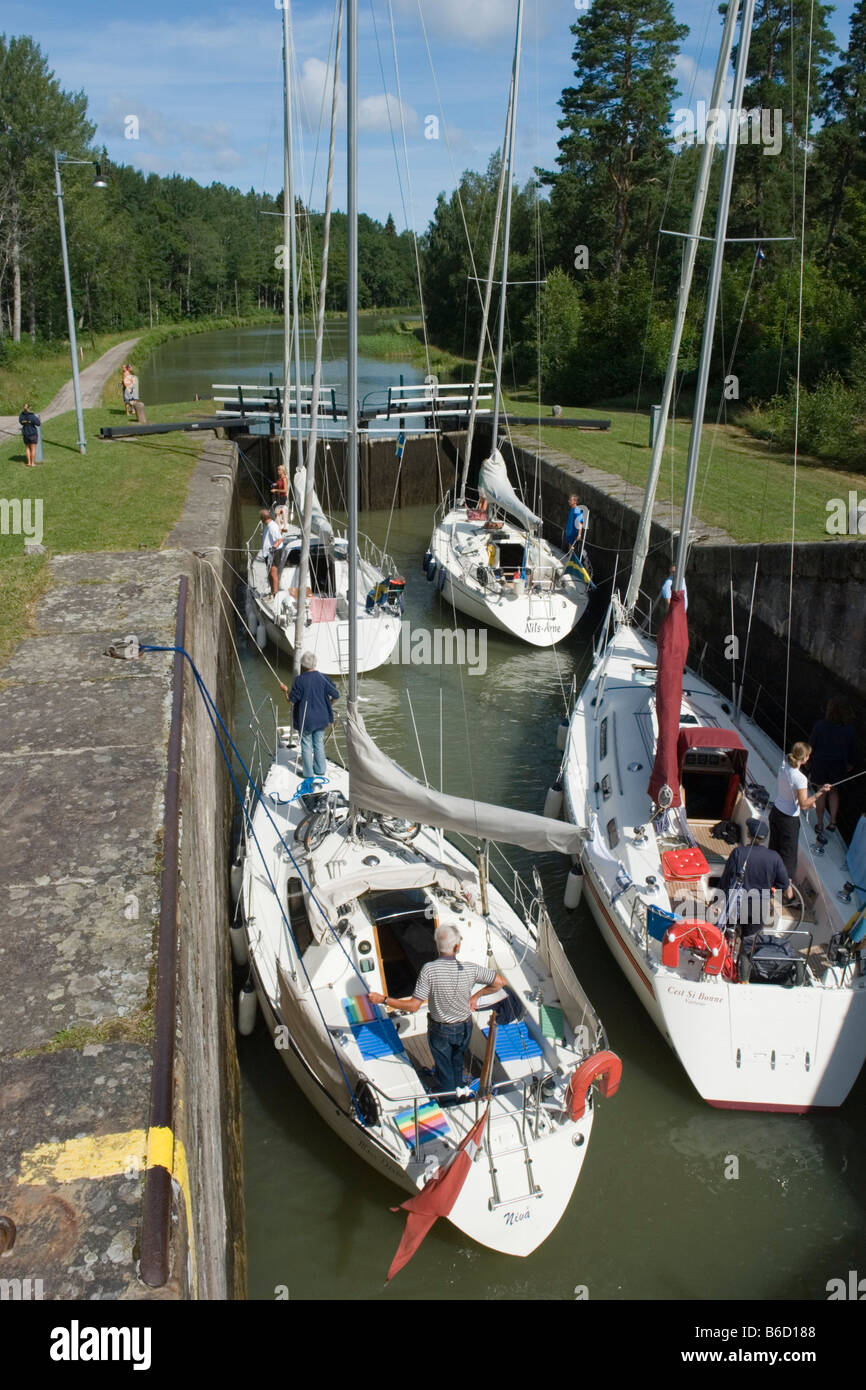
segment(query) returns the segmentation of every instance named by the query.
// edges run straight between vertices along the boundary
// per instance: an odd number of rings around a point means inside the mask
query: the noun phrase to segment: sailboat
[[[448,1216],[454,1225],[486,1247],[526,1256],[553,1230],[566,1208],[586,1156],[598,1090],[613,1095],[619,1082],[620,1062],[607,1048],[604,1030],[553,932],[537,878],[520,906],[512,905],[491,879],[489,841],[501,839],[537,851],[575,851],[579,836],[565,823],[433,792],[400,769],[375,746],[358,712],[358,623],[351,624],[346,769],[331,759],[311,806],[289,730],[281,730],[276,756],[260,790],[249,792],[240,902],[252,981],[266,1024],[292,1077],[328,1125],[370,1165],[415,1197],[448,1173],[455,1188],[457,1158],[467,1165]],[[507,979],[507,992],[481,1000],[467,1053],[465,1087],[446,1093],[434,1089],[425,1009],[391,1016],[370,995],[409,996],[421,967],[437,955],[433,934],[438,923],[456,925],[465,959],[486,964]],[[356,556],[358,494],[357,283],[357,0],[348,0],[349,505],[348,554]],[[443,829],[480,843],[474,862],[445,838]],[[357,614],[358,565],[350,565],[350,613]],[[479,1142],[474,1162],[468,1162],[470,1140]]]
[[[431,541],[424,559],[425,572],[447,603],[462,613],[540,648],[551,646],[569,634],[586,610],[591,581],[584,550],[589,518],[586,510],[579,543],[564,553],[548,543],[542,535],[542,519],[527,506],[514,489],[499,444],[515,136],[523,19],[523,0],[518,0],[516,36],[505,134],[478,353],[463,461],[455,498],[447,497],[436,513]],[[498,327],[491,454],[481,465],[478,486],[479,506],[467,502],[467,488],[498,243],[503,197],[505,204],[502,281]]]
[[[260,521],[247,545],[247,623],[262,649],[268,639],[299,662],[301,649],[314,653],[318,669],[328,675],[345,675],[348,669],[350,619],[357,623],[359,671],[372,671],[389,660],[401,636],[405,583],[391,560],[367,537],[358,537],[363,550],[354,558],[362,581],[355,599],[358,611],[350,613],[348,540],[336,536],[316,494],[314,474],[317,448],[336,120],[336,102],[332,111],[321,284],[317,312],[314,370],[305,468],[303,432],[303,390],[301,383],[299,286],[292,149],[292,107],[290,95],[290,20],[285,2],[283,55],[284,83],[284,303],[292,302],[292,315],[284,314],[284,377],[282,453],[286,477],[291,476],[290,381],[293,355],[296,402],[296,464],[288,507],[276,507],[274,516],[281,533],[279,548],[273,551],[263,543],[264,524]],[[273,560],[277,569],[276,586],[272,588],[270,577]]]
[[[844,847],[839,839],[816,855],[801,834],[793,904],[775,905],[765,928],[734,928],[727,919],[740,917],[740,904],[716,890],[734,844],[748,843],[748,821],[765,818],[783,759],[782,750],[730,700],[685,665],[688,645],[683,585],[736,146],[726,145],[672,597],[655,643],[635,619],[664,435],[656,440],[625,602],[615,593],[588,677],[571,712],[562,769],[566,813],[584,836],[574,895],[582,891],[613,955],[702,1098],[714,1107],[799,1112],[842,1105],[866,1057],[866,973],[844,931],[851,909]],[[713,141],[705,144],[686,248],[662,413],[667,422],[691,277],[709,180]],[[731,108],[741,110],[754,0],[745,0]],[[739,5],[728,6],[711,107],[720,109]]]

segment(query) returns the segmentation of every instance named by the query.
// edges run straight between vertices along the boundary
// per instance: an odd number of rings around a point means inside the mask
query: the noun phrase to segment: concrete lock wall
[[[689,662],[726,693],[734,676],[740,682],[747,640],[756,563],[758,567],[742,708],[781,743],[807,737],[833,695],[844,695],[852,703],[858,734],[858,766],[866,757],[866,622],[865,618],[866,542],[844,538],[794,545],[793,570],[789,543],[736,544],[717,529],[697,523],[687,573],[690,639]],[[503,455],[516,472],[528,497],[533,495],[536,467],[547,538],[560,543],[570,494],[575,491],[591,513],[588,546],[599,594],[586,622],[601,621],[615,571],[618,591],[625,593],[643,490],[546,448],[537,453],[516,444],[502,446]],[[668,574],[676,543],[672,528],[654,520],[642,588],[652,604]],[[850,813],[856,816],[862,797],[856,782],[845,792]],[[738,638],[740,662],[734,671],[726,653],[732,651],[731,636]],[[489,435],[479,447],[489,449]],[[731,583],[733,587],[733,623],[731,617]]]
[[[229,855],[233,792],[202,697],[187,666],[184,678],[183,744],[180,801],[181,824],[178,920],[178,1028],[176,1058],[175,1128],[185,1149],[191,1229],[187,1232],[187,1259],[182,1288],[187,1297],[218,1299],[244,1297],[246,1281],[239,1070],[235,1042],[232,969],[229,930]],[[168,543],[189,546],[186,647],[230,729],[233,700],[232,612],[228,597],[235,589],[229,551],[238,545],[237,457],[233,447],[224,443],[208,448],[194,478],[184,518]],[[214,472],[215,462],[232,469],[222,482]],[[178,1203],[179,1223],[187,1225],[186,1201]]]

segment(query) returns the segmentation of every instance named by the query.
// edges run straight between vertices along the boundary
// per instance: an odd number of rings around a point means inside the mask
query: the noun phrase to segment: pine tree
[[[558,163],[561,173],[545,175],[545,181],[553,184],[553,205],[561,224],[560,256],[572,240],[588,246],[591,265],[608,270],[616,283],[630,247],[630,230],[635,226],[643,250],[647,252],[646,237],[654,235],[647,205],[664,185],[665,168],[669,160],[669,128],[675,85],[673,69],[677,43],[689,33],[686,26],[675,24],[670,0],[596,0],[571,31],[578,37],[572,54],[580,85],[563,90]]]

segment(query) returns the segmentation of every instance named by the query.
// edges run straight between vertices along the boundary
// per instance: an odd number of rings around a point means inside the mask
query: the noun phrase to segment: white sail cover
[[[499,506],[528,530],[535,530],[542,525],[541,519],[537,516],[519,499],[510,482],[505,461],[498,449],[494,449],[492,455],[484,461],[480,471],[478,489],[488,500]]]
[[[348,757],[351,801],[354,805],[414,822],[455,831],[471,837],[519,845],[533,852],[555,852],[576,856],[580,851],[582,840],[578,828],[571,824],[532,814],[517,812],[493,804],[447,795],[425,787],[401,769],[379,749],[367,733],[357,712],[350,709],[347,722]]]
[[[312,534],[325,544],[333,539],[333,531],[330,523],[322,510],[318,497],[314,489],[313,496],[312,527]],[[293,492],[299,519],[302,521],[304,512],[304,497],[306,481],[306,466],[297,466],[293,478]]]

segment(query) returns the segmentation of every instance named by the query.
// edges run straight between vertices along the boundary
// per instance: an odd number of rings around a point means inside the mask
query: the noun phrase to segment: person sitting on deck
[[[276,551],[280,548],[283,538],[279,524],[271,516],[269,510],[261,509],[260,516],[263,526],[262,543],[258,559],[265,561],[268,567],[268,575],[271,592],[274,597],[278,590],[279,570],[276,558]]]
[[[392,999],[387,995],[369,993],[370,1002],[391,1008],[415,1013],[429,999],[428,1040],[435,1063],[437,1092],[453,1093],[463,1086],[463,1062],[472,1032],[472,1013],[477,1009],[479,1000],[485,993],[506,987],[508,981],[496,971],[470,962],[458,962],[456,958],[462,940],[456,926],[444,922],[434,933],[438,956],[437,960],[425,964],[419,973],[412,998]],[[439,1100],[443,1107],[460,1102],[452,1095],[446,1095]],[[483,987],[471,993],[478,983]]]
[[[719,882],[719,889],[727,894],[728,920],[731,925],[738,923],[766,924],[763,908],[769,905],[769,894],[775,888],[781,889],[789,901],[793,896],[793,888],[783,861],[779,854],[766,846],[769,830],[767,823],[753,816],[748,821],[746,827],[748,838],[747,843],[736,847],[729,856]]]

